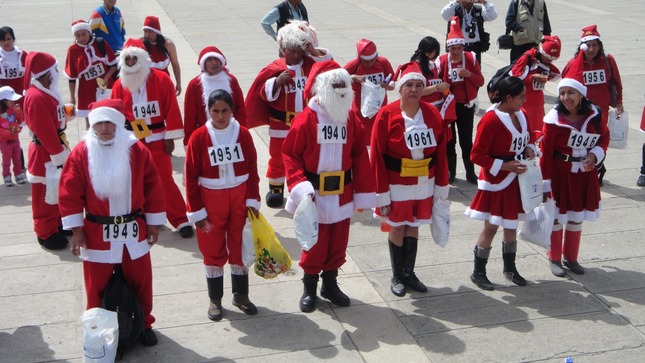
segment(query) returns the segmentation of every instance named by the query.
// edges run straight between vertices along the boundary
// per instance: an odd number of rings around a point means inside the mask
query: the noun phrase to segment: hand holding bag
[[[361,98],[361,113],[364,117],[369,118],[373,117],[379,111],[383,104],[384,99],[386,94],[386,90],[379,85],[375,84],[368,80],[366,80],[362,83]]]
[[[534,158],[530,160],[520,160],[528,169],[523,173],[518,175],[519,188],[520,188],[522,203],[525,213],[529,213],[539,206],[543,198],[543,180],[539,164],[538,158]]]
[[[290,269],[292,264],[292,260],[275,235],[273,228],[269,224],[260,212],[257,218],[251,213],[248,214],[253,233],[256,259],[254,267],[254,270],[257,275],[265,279],[274,278]]]
[[[556,208],[554,199],[549,199],[545,202],[540,204],[533,212],[535,219],[524,222],[520,232],[520,238],[526,241],[548,249],[550,248],[550,238],[555,218],[555,212]]]
[[[308,251],[317,243],[319,230],[318,219],[318,211],[311,195],[306,195],[299,205],[294,214],[293,220],[295,233],[298,240],[303,250]]]
[[[81,322],[83,326],[83,362],[102,363],[111,363],[115,361],[117,352],[118,336],[118,326],[117,313],[115,312],[100,308],[92,308],[84,312],[81,317]]]
[[[433,203],[431,223],[430,227],[432,237],[436,244],[443,247],[448,243],[449,237],[451,217],[450,212],[450,202],[439,198],[433,198]]]
[[[608,147],[618,149],[625,149],[628,145],[628,133],[629,129],[628,112],[624,111],[619,117],[615,110],[609,111],[608,127],[610,131],[610,141]]]

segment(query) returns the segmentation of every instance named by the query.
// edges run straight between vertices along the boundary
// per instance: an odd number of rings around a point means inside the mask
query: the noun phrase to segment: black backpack
[[[520,57],[512,63],[497,70],[493,77],[489,81],[487,85],[487,91],[490,102],[494,102],[495,97],[496,99],[498,87],[501,81],[507,77],[515,64],[521,57]],[[530,67],[537,61],[528,55],[521,55],[524,56],[529,57],[528,63],[529,67]]]
[[[118,326],[119,333],[118,335],[117,358],[120,360],[125,350],[140,340],[144,330],[144,313],[138,301],[136,293],[133,289],[129,287],[124,278],[122,268],[120,264],[115,266],[113,273],[102,294],[101,307],[107,310],[117,312]]]

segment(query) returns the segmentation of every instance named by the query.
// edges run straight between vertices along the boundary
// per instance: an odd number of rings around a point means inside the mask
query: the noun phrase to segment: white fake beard
[[[329,77],[329,79],[323,80],[319,83],[320,78],[316,78],[316,83],[318,103],[325,111],[333,123],[338,124],[346,124],[347,120],[353,101],[354,94],[351,85],[351,79],[347,73],[347,78],[341,74],[338,75],[341,77]],[[330,85],[337,82],[339,78],[344,81],[346,86],[345,88],[334,88]]]
[[[221,89],[226,91],[232,95],[230,83],[230,79],[224,70],[212,76],[205,72],[202,72],[200,76],[200,80],[203,90],[202,94],[204,105],[208,108],[208,99],[211,93],[216,90]]]
[[[51,82],[48,89],[62,104],[62,100],[58,83],[58,81],[60,77],[58,72],[55,68],[50,71],[50,78]]]
[[[137,91],[144,85],[151,71],[150,67],[147,61],[143,58],[139,58],[136,64],[131,67],[127,66],[123,60],[119,59],[120,72],[119,76],[121,80],[123,86],[132,92]]]

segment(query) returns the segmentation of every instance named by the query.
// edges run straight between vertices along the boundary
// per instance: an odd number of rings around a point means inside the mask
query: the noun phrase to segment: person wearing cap
[[[13,29],[7,26],[0,27],[0,86],[8,86],[12,88],[17,95],[22,95],[25,87],[24,84],[24,75],[27,52],[18,48],[15,44],[15,35]]]
[[[81,117],[87,117],[89,110],[89,104],[96,101],[97,95],[112,87],[113,83],[112,76],[116,70],[117,59],[109,44],[102,40],[98,40],[92,35],[90,25],[83,20],[78,20],[72,23],[72,33],[76,42],[68,48],[65,67],[65,74],[69,80],[70,102],[76,106],[76,116]],[[76,96],[76,85],[78,81],[78,100]]]
[[[270,156],[266,176],[269,182],[269,191],[265,198],[267,206],[274,208],[281,208],[284,201],[283,195],[284,191],[285,171],[283,162],[282,147],[285,138],[289,132],[293,117],[302,111],[307,105],[304,91],[309,73],[313,65],[317,62],[333,59],[328,49],[319,48],[315,29],[305,21],[292,22],[280,29],[278,36],[278,44],[284,57],[275,60],[260,71],[251,86],[245,99],[245,107],[247,114],[247,124],[250,128],[268,124],[270,137],[269,152]]]
[[[510,63],[512,63],[528,50],[539,46],[541,39],[547,35],[551,35],[551,28],[545,0],[514,0],[510,2],[505,19],[506,30],[506,34],[512,34],[513,40],[513,45],[510,52]]]
[[[257,166],[257,154],[250,132],[234,118],[235,103],[231,94],[222,88],[211,92],[207,101],[209,118],[204,127],[195,130],[187,145],[185,171],[188,219],[196,226],[197,240],[203,259],[210,301],[207,317],[214,321],[221,320],[223,315],[222,302],[224,265],[228,262],[230,266],[233,297],[233,304],[246,314],[253,315],[257,313],[257,308],[249,299],[249,284],[248,269],[244,264],[242,258],[242,237],[248,211],[257,217],[260,206],[259,181]]]
[[[302,252],[300,265],[304,272],[303,281],[304,290],[299,303],[300,310],[304,312],[315,311],[317,298],[317,283],[322,277],[321,296],[342,307],[349,306],[351,302],[348,296],[339,289],[337,281],[338,271],[346,261],[346,251],[349,239],[350,219],[356,210],[376,207],[373,177],[370,170],[369,159],[364,140],[367,136],[361,123],[351,110],[353,94],[351,76],[334,61],[330,60],[314,64],[309,74],[304,97],[309,100],[307,107],[294,118],[291,130],[284,141],[282,150],[290,195],[284,208],[290,213],[295,213],[304,198],[313,197],[318,215],[319,232],[317,242],[311,249]]]
[[[168,66],[172,63],[173,72],[175,79],[175,92],[176,96],[180,95],[182,90],[181,83],[181,70],[177,55],[176,47],[174,43],[171,39],[165,37],[161,32],[159,18],[155,16],[147,16],[144,20],[144,24],[142,28],[144,35],[142,39],[143,42],[152,62],[151,67],[162,71],[169,75]]]
[[[82,260],[87,304],[86,309],[101,307],[101,294],[110,279],[115,265],[120,264],[126,281],[136,294],[144,315],[144,332],[141,339],[145,346],[157,345],[157,338],[152,328],[155,318],[151,313],[153,306],[153,285],[150,249],[158,240],[158,227],[165,223],[165,203],[162,183],[149,150],[125,129],[125,104],[120,100],[107,99],[91,104],[88,117],[90,126],[82,140],[74,148],[64,166],[60,182],[59,204],[64,229],[72,231],[71,252]]]
[[[619,70],[615,59],[611,54],[605,53],[604,46],[596,25],[591,25],[582,29],[583,33],[581,37],[579,45],[574,56],[563,69],[562,74],[565,78],[579,52],[584,52],[584,64],[583,83],[587,88],[587,98],[595,105],[599,107],[601,112],[603,123],[608,123],[610,105],[614,107],[618,118],[623,112],[623,88]],[[606,171],[604,161],[599,168],[599,177],[600,185],[603,186],[603,178]],[[582,51],[580,47],[581,44],[586,44],[586,50]],[[613,103],[611,98],[615,98]]]
[[[453,17],[450,24],[450,30],[446,42],[448,53],[442,54],[435,62],[441,79],[450,84],[450,91],[454,96],[456,104],[456,122],[451,122],[452,139],[447,143],[448,163],[450,174],[450,183],[455,182],[457,158],[456,153],[456,144],[458,136],[462,159],[466,173],[466,179],[469,183],[476,184],[477,180],[473,164],[470,159],[470,154],[472,146],[472,137],[475,111],[478,107],[479,102],[477,98],[478,89],[484,85],[484,77],[473,53],[464,51],[465,40],[457,17]]]
[[[118,64],[120,71],[120,78],[115,82],[110,98],[124,100],[126,108],[126,128],[132,131],[148,148],[152,153],[155,164],[162,180],[166,202],[166,212],[169,222],[179,233],[182,238],[191,238],[194,233],[193,227],[186,217],[185,201],[173,177],[173,173],[171,156],[175,146],[175,139],[182,139],[184,135],[183,124],[174,86],[169,76],[165,73],[150,67],[150,59],[141,40],[129,38],[119,56]]]
[[[10,187],[14,186],[11,175],[11,164],[13,161],[13,170],[16,183],[21,184],[25,183],[26,179],[22,165],[21,156],[21,149],[18,135],[22,128],[23,119],[21,109],[17,106],[17,102],[23,97],[15,93],[11,87],[3,85],[0,89],[0,152],[2,155],[2,174],[5,186]]]
[[[475,52],[477,61],[481,66],[481,53],[487,51],[490,46],[490,35],[484,31],[484,21],[492,21],[496,19],[498,14],[494,4],[486,0],[452,0],[439,12],[445,21],[449,22],[453,16],[457,16],[460,20],[461,27],[467,34],[465,50]]]
[[[546,83],[551,80],[558,79],[560,75],[560,70],[552,63],[559,58],[561,50],[561,42],[558,36],[545,36],[539,48],[533,48],[524,53],[521,57],[517,59],[510,72],[510,75],[518,77],[524,81],[526,88],[526,100],[523,106],[527,113],[530,133],[537,133],[538,139],[543,127],[543,119],[545,115],[544,104],[545,106],[544,89]]]
[[[291,21],[309,21],[307,9],[301,0],[286,0],[275,6],[264,16],[260,22],[262,27],[267,35],[271,36],[274,40],[277,40],[277,36],[280,29],[286,25]],[[276,25],[276,30],[273,29],[274,22]]]
[[[419,226],[431,223],[433,204],[439,200],[445,201],[448,197],[449,189],[448,183],[449,175],[446,149],[448,133],[448,129],[436,107],[421,101],[422,93],[426,86],[426,77],[422,74],[417,62],[413,61],[398,67],[396,87],[401,97],[380,110],[377,116],[371,138],[370,159],[373,176],[376,182],[376,202],[375,217],[379,218],[389,227],[388,242],[392,270],[391,291],[395,296],[404,296],[407,287],[420,292],[427,292],[427,287],[414,273],[418,248]]]
[[[227,60],[221,51],[216,46],[208,46],[201,50],[198,59],[198,64],[201,70],[200,74],[191,80],[188,84],[184,98],[184,145],[187,145],[191,135],[196,129],[205,124],[210,117],[207,105],[210,94],[215,90],[222,89],[226,91],[233,97],[234,102],[233,114],[235,118],[242,126],[246,126],[246,114],[244,102],[244,95],[237,79],[234,75],[230,73],[227,67]]]
[[[375,43],[370,40],[362,39],[357,42],[357,58],[349,61],[344,67],[350,74],[352,78],[352,86],[354,93],[354,101],[352,105],[352,110],[357,117],[361,120],[366,130],[366,135],[371,135],[372,127],[376,116],[376,112],[369,117],[362,113],[362,106],[365,96],[363,92],[370,92],[366,87],[365,82],[370,82],[379,86],[388,91],[395,89],[389,83],[394,73],[391,64],[385,57],[379,56]],[[381,107],[387,104],[387,91],[381,103]],[[369,137],[365,141],[369,146]]]
[[[124,45],[126,32],[124,25],[125,25],[122,14],[119,8],[116,7],[117,0],[103,0],[103,4],[93,11],[88,22],[95,37],[104,39],[110,46],[113,51],[118,53]]]
[[[26,123],[33,135],[33,139],[29,146],[27,179],[31,183],[32,201],[32,213],[34,224],[34,229],[39,243],[44,247],[52,250],[64,248],[68,243],[67,238],[58,230],[61,223],[56,197],[58,190],[56,181],[62,167],[70,152],[65,133],[66,123],[64,107],[58,88],[58,78],[57,61],[51,54],[40,52],[32,52],[27,55],[24,79],[26,91],[23,106],[24,118]]]
[[[555,275],[561,277],[565,276],[563,265],[576,274],[583,274],[584,270],[577,260],[581,239],[583,221],[596,221],[600,214],[600,205],[601,193],[596,169],[605,157],[609,141],[609,131],[600,111],[587,97],[587,87],[583,84],[584,72],[584,52],[580,52],[571,65],[567,74],[558,84],[559,99],[554,109],[548,112],[544,119],[543,139],[540,145],[542,150],[541,169],[544,181],[545,199],[550,196],[555,200],[556,205],[555,222],[551,236],[550,250],[546,253],[550,263],[551,272]],[[582,49],[587,45],[581,44]]]

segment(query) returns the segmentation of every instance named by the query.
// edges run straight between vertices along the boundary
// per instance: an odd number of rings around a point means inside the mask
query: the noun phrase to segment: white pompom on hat
[[[600,40],[601,38],[596,25],[591,25],[582,29],[583,33],[580,40],[582,43],[593,40]]]

